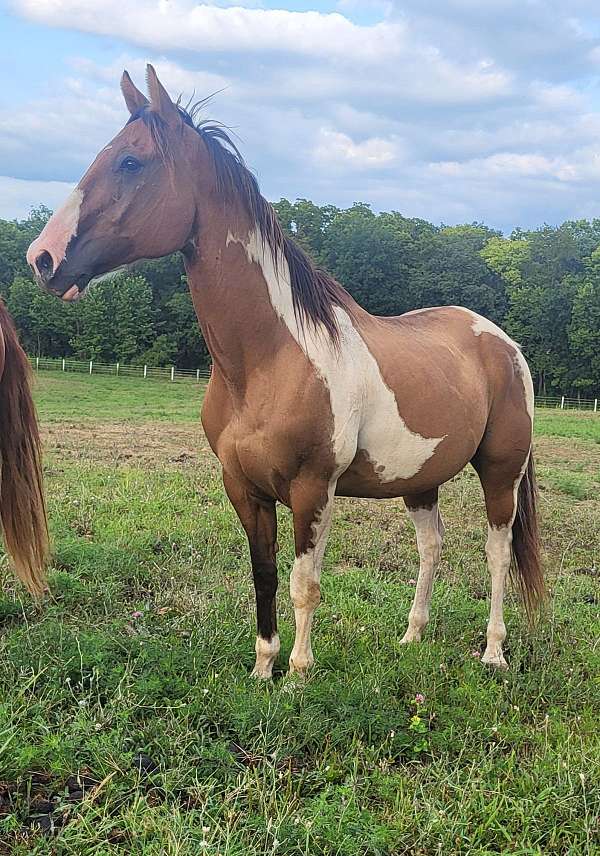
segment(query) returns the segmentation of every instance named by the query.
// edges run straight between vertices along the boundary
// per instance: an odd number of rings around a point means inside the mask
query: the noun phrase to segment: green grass
[[[96,441],[101,422],[124,422],[123,435],[133,445],[172,409],[179,419],[197,420],[199,390],[192,385],[41,375],[37,393],[43,420],[53,424],[46,469],[55,552],[51,600],[38,610],[21,592],[4,565],[0,603],[0,854],[110,854],[335,854],[341,856],[416,854],[594,854],[598,850],[600,670],[598,600],[599,502],[595,494],[580,500],[561,488],[561,479],[592,479],[600,463],[599,445],[582,433],[578,414],[559,414],[572,439],[540,436],[538,450],[546,565],[553,596],[546,620],[530,632],[512,595],[507,604],[509,672],[493,673],[480,666],[490,594],[484,559],[484,515],[476,476],[467,470],[445,487],[441,499],[448,535],[428,632],[421,646],[400,647],[418,565],[413,535],[401,502],[340,501],[325,561],[322,604],[317,613],[313,640],[317,665],[304,684],[284,676],[293,638],[293,617],[286,586],[293,557],[289,512],[280,511],[280,622],[282,653],[273,683],[257,684],[248,676],[253,663],[254,606],[245,539],[221,487],[217,464],[206,451],[190,464],[164,452],[149,464],[131,467]],[[22,831],[31,818],[47,814],[49,799],[58,825],[55,835]],[[84,454],[71,451],[56,438],[78,428],[90,419]],[[80,793],[69,779],[79,773],[100,784]],[[139,753],[152,761],[151,772],[140,770]]]
[[[37,403],[45,422],[57,422],[73,420],[120,421],[128,422],[151,421],[192,421],[198,418],[205,383],[184,382],[180,381],[173,383],[163,380],[108,376],[53,372],[41,372],[36,375],[35,392]]]
[[[535,427],[536,434],[540,436],[571,438],[578,438],[600,443],[600,412],[566,411],[538,408],[536,412]]]

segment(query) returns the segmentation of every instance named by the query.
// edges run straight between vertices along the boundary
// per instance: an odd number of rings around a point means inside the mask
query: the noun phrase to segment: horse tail
[[[537,499],[538,494],[532,450],[529,456],[527,467],[518,488],[516,513],[512,529],[512,575],[521,593],[528,617],[533,620],[547,596],[541,562],[541,549],[538,524]]]
[[[4,305],[0,299],[0,357],[4,351],[4,365],[0,380],[0,518],[6,547],[13,560],[16,574],[34,596],[39,597],[47,588],[45,571],[48,557],[48,535],[41,460],[41,447],[38,425],[30,387],[31,371],[28,360],[19,343],[15,327]]]

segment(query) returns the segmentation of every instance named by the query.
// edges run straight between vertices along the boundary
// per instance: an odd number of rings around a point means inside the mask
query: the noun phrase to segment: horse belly
[[[397,418],[395,423],[384,422],[368,424],[360,433],[357,452],[351,464],[337,482],[337,495],[370,498],[392,498],[428,491],[453,477],[467,464],[476,451],[478,439],[469,432],[446,434],[440,437],[424,437],[410,430],[401,419]]]

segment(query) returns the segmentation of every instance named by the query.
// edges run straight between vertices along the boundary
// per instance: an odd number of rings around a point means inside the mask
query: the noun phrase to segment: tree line
[[[594,397],[600,394],[600,219],[568,221],[557,227],[546,225],[531,231],[516,229],[507,237],[481,223],[453,226],[439,226],[395,212],[374,213],[366,204],[356,204],[346,209],[283,199],[274,205],[282,226],[372,314],[394,315],[425,306],[456,304],[471,308],[499,324],[521,345],[531,367],[538,394],[570,394]],[[21,221],[0,220],[0,293],[16,322],[24,347],[32,355],[194,368],[207,366],[210,358],[196,320],[180,255],[139,263],[131,272],[97,284],[85,299],[69,306],[42,292],[33,282],[25,258],[27,246],[38,235],[51,213],[41,206]]]

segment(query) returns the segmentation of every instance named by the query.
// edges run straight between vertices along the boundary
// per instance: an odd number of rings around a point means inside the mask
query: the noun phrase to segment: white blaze
[[[384,381],[378,364],[344,309],[336,306],[335,313],[340,333],[340,348],[337,352],[324,328],[307,324],[304,330],[300,328],[294,310],[288,265],[281,252],[276,264],[268,244],[256,228],[245,240],[228,233],[227,243],[238,242],[244,246],[249,259],[261,267],[273,307],[328,388],[334,421],[333,448],[340,475],[350,464],[359,450],[366,451],[382,482],[410,478],[419,472],[443,438],[426,438],[410,430],[400,416],[394,394]]]
[[[75,188],[62,206],[50,219],[39,236],[32,243],[27,252],[27,262],[33,266],[37,257],[44,251],[48,252],[52,258],[55,271],[65,257],[67,247],[71,239],[77,235],[80,210],[83,199],[83,193],[79,188]]]

